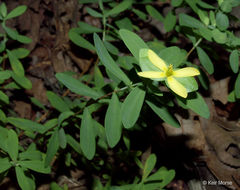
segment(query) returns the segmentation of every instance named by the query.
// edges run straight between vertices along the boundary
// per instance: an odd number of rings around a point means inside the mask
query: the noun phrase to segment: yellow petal
[[[184,98],[188,97],[187,96],[187,91],[185,87],[175,79],[173,78],[175,77],[169,76],[171,77],[167,77],[167,81],[170,88],[170,89],[180,96]]]
[[[152,63],[154,65],[160,69],[160,70],[165,71],[167,70],[167,66],[164,60],[161,59],[156,53],[149,49],[148,52],[148,57],[149,59]]]
[[[146,71],[142,72],[138,72],[137,74],[142,77],[149,78],[162,78],[166,77],[164,73],[165,72],[150,71]]]
[[[186,68],[179,69],[174,71],[173,74],[174,77],[187,77],[199,75],[201,73],[198,71],[199,70],[193,67],[184,67]]]

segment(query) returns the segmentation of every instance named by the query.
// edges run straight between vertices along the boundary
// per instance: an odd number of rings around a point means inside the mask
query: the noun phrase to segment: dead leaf
[[[45,88],[42,80],[34,77],[27,77],[31,80],[32,84],[32,89],[28,90],[27,92],[32,95],[42,103],[43,103],[45,106],[48,102],[46,94],[46,88]]]
[[[214,82],[210,84],[211,97],[215,100],[218,100],[224,104],[226,104],[228,101],[228,86],[230,79],[230,77],[227,77],[227,78],[220,80]]]
[[[22,118],[31,119],[31,115],[32,109],[31,104],[25,103],[27,102],[19,101],[14,101],[15,106],[14,109],[15,112],[19,114],[18,115]]]

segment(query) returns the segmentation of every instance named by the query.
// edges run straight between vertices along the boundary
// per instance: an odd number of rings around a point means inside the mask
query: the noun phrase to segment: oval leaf
[[[12,165],[10,163],[8,158],[0,158],[0,173],[2,173],[12,167]]]
[[[47,147],[47,151],[46,155],[45,162],[44,166],[47,167],[49,166],[53,158],[57,152],[57,151],[59,147],[59,134],[58,130],[55,130],[52,135],[50,139],[49,140],[48,146]]]
[[[24,69],[21,63],[15,55],[16,54],[13,54],[10,50],[6,50],[8,55],[11,66],[15,74],[17,74],[19,76],[24,76]]]
[[[21,189],[26,190],[32,190],[32,188],[30,184],[28,179],[24,173],[24,171],[21,167],[17,166],[16,165],[15,170],[18,183],[21,188]]]
[[[13,161],[16,161],[18,156],[18,137],[16,133],[11,128],[8,132],[8,136],[6,146],[7,144],[7,150],[10,157]]]
[[[121,114],[120,103],[116,94],[114,92],[113,94],[107,110],[105,118],[105,130],[107,138],[108,143],[111,148],[113,148],[119,141],[121,137],[122,128],[120,127],[122,126],[121,119]]]
[[[235,92],[236,98],[240,98],[240,73],[239,73],[236,80],[235,84],[234,89]]]
[[[84,155],[85,155],[87,159],[91,160],[94,157],[96,149],[95,135],[94,128],[93,124],[94,124],[91,116],[88,110],[88,108],[85,108],[83,114],[82,123],[81,121],[80,136],[80,145]]]
[[[63,112],[70,111],[69,107],[68,106],[62,99],[62,98],[57,95],[53,92],[51,91],[47,91],[47,93],[46,94],[48,99],[53,107],[57,109],[59,112]]]
[[[94,99],[95,100],[100,96],[96,91],[80,82],[80,81],[64,73],[57,73],[56,76],[56,78],[68,88],[69,88],[69,90],[77,94],[90,97]]]
[[[45,131],[45,127],[42,125],[38,123],[34,122],[33,121],[21,118],[9,117],[7,118],[9,123],[10,123],[16,127],[20,128],[20,129],[32,132],[36,132],[43,133]]]
[[[48,166],[49,167],[44,167],[44,162],[39,160],[29,160],[25,161],[18,161],[18,162],[22,167],[30,169],[39,173],[49,174],[51,171],[50,167]]]
[[[200,62],[209,74],[212,74],[214,72],[214,68],[211,60],[207,54],[202,48],[198,47],[197,48],[197,52]]]
[[[5,19],[8,19],[16,17],[21,15],[26,11],[27,7],[28,6],[22,5],[20,6],[19,6],[14,9],[7,15]]]
[[[175,118],[168,112],[167,108],[160,106],[158,106],[153,103],[149,101],[146,101],[146,102],[155,113],[164,121],[174,127],[175,127],[179,128],[180,126],[180,125],[176,118]]]
[[[139,61],[139,57],[140,49],[146,48],[147,50],[148,48],[148,47],[144,41],[136,34],[135,33],[125,29],[121,29],[119,32],[120,36],[127,47],[136,59]]]
[[[140,113],[143,103],[145,96],[145,91],[137,87],[135,87],[129,94],[124,101],[122,105],[121,111],[122,115],[122,120],[124,127],[128,129],[129,128],[133,127],[137,120],[140,114]]]
[[[112,58],[105,47],[103,43],[99,37],[95,32],[94,35],[94,42],[96,49],[98,55],[101,61],[106,68],[119,79],[123,81],[125,84],[129,85],[131,81],[129,79],[126,75],[118,66]]]
[[[142,180],[143,181],[146,179],[154,168],[157,160],[157,158],[155,154],[151,154],[147,159],[144,166]]]
[[[233,50],[230,55],[229,59],[230,65],[231,68],[234,73],[237,73],[239,69],[239,57],[238,50]]]
[[[196,92],[197,93],[193,93],[189,94],[188,98],[186,99],[182,99],[184,98],[177,97],[177,100],[181,102],[180,105],[182,104],[196,113],[203,117],[207,119],[209,118],[210,114],[208,107],[203,98],[200,94]]]

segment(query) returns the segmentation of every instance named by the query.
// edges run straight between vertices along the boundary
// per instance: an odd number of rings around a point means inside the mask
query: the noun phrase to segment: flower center
[[[166,72],[166,77],[168,77],[172,75],[173,73],[173,66],[174,65],[170,64]]]

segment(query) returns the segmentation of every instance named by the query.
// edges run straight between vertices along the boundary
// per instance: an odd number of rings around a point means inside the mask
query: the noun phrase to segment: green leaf
[[[224,44],[227,42],[227,34],[224,32],[222,32],[215,28],[215,29],[212,30],[212,35],[214,39],[217,43]]]
[[[209,86],[209,81],[208,77],[204,71],[202,69],[198,68],[199,72],[200,70],[200,75],[198,75],[198,77],[199,81],[205,90],[208,90]]]
[[[102,14],[89,7],[86,8],[86,9],[89,14],[94,17],[98,18],[102,18],[104,16]]]
[[[118,48],[109,42],[107,41],[103,41],[105,46],[107,49],[111,54],[116,55],[118,56],[119,52]]]
[[[65,149],[67,144],[67,141],[65,132],[63,128],[60,128],[59,133],[59,144],[61,148]]]
[[[183,13],[180,13],[179,16],[179,24],[182,26],[184,26],[192,28],[196,28],[198,29],[204,27],[204,24],[199,21],[200,20],[195,19],[195,18]]]
[[[124,42],[127,47],[136,59],[139,61],[139,57],[140,49],[147,48],[148,50],[148,47],[142,39],[136,34],[132,32],[125,29],[121,29],[119,32],[120,36]]]
[[[101,89],[105,84],[103,75],[100,70],[98,66],[96,65],[95,64],[94,71],[94,83],[96,87],[96,88]]]
[[[239,57],[238,50],[233,50],[230,55],[229,59],[230,65],[231,68],[234,73],[237,73],[239,69]]]
[[[142,181],[144,181],[149,175],[154,168],[157,160],[157,158],[155,154],[151,154],[147,159],[144,166],[142,178]]]
[[[135,8],[131,9],[138,17],[139,18],[145,21],[147,20],[147,15],[143,12],[137,9],[133,9]]]
[[[47,91],[46,95],[47,95],[48,100],[49,100],[51,105],[60,112],[63,112],[70,111],[69,107],[68,106],[62,99],[62,98],[57,95],[53,92],[51,91]]]
[[[182,4],[183,0],[171,0],[171,5],[174,7],[178,7]]]
[[[211,23],[211,25],[216,26],[216,22],[215,13],[212,11],[210,11],[209,15]]]
[[[26,36],[18,34],[16,40],[22,43],[27,44],[31,43],[32,41],[32,39]]]
[[[85,155],[87,159],[91,160],[94,157],[96,149],[95,135],[93,123],[93,120],[89,112],[87,107],[84,109],[82,121],[81,123],[80,134],[80,146],[84,155]]]
[[[32,84],[30,80],[26,77],[25,76],[21,76],[13,72],[11,72],[11,75],[15,82],[22,87],[26,89],[30,89],[32,88]]]
[[[95,32],[94,37],[94,42],[96,49],[98,55],[101,61],[105,67],[119,79],[123,81],[126,85],[129,85],[131,82],[125,73],[120,69],[112,58],[109,54],[103,43],[97,34]]]
[[[81,154],[81,149],[80,145],[72,136],[67,134],[66,137],[67,142],[77,153]]]
[[[198,47],[196,48],[197,50],[197,52],[200,62],[209,74],[213,74],[214,70],[213,64],[211,60],[207,54],[202,48]]]
[[[121,117],[121,105],[116,94],[114,92],[113,94],[107,110],[105,118],[105,129],[108,143],[111,148],[113,148],[119,141],[121,137],[122,128]]]
[[[21,152],[19,155],[19,159],[22,160],[42,160],[42,153],[40,151],[34,150],[26,150],[28,151]]]
[[[145,184],[143,185],[147,188],[145,189],[158,189],[156,188],[162,189],[174,179],[175,175],[175,171],[173,170],[168,170],[164,167],[161,167],[158,171],[150,176],[145,180]]]
[[[96,27],[86,23],[87,22],[83,22],[79,21],[78,24],[79,27],[77,29],[79,30],[77,30],[79,34],[87,34],[97,32],[95,33],[102,32],[102,29]]]
[[[7,170],[13,166],[11,165],[8,158],[0,158],[0,173],[2,173],[6,171]]]
[[[77,94],[93,98],[95,100],[101,96],[96,91],[80,82],[80,81],[67,74],[63,73],[57,73],[56,76],[57,79],[62,83],[71,91]]]
[[[234,90],[232,91],[228,94],[228,102],[236,102],[235,91]]]
[[[198,15],[201,21],[207,26],[209,25],[210,20],[208,16],[208,12],[206,11],[204,11],[200,9],[198,11]]]
[[[201,28],[198,30],[202,37],[203,37],[207,40],[211,42],[212,40],[212,36],[213,38],[212,33],[212,31],[210,29],[206,28]]]
[[[45,162],[44,166],[47,167],[50,165],[54,157],[58,150],[59,146],[59,133],[57,128],[53,133],[49,140],[49,143],[48,143],[46,155]]]
[[[185,106],[201,116],[207,119],[209,118],[210,114],[208,107],[203,98],[199,93],[196,92],[194,93],[189,94],[188,98],[186,99],[179,97],[177,97],[178,102],[179,101]]]
[[[181,64],[185,59],[186,55],[187,55],[185,51],[182,50],[176,46],[172,46],[172,47],[165,48],[160,51],[159,55],[168,65],[172,64],[174,68],[176,68],[180,66]],[[173,55],[175,56],[172,56]]]
[[[28,179],[24,173],[23,169],[21,167],[17,166],[16,165],[15,170],[18,183],[22,190],[32,190],[31,186]]]
[[[179,122],[178,121],[175,117],[171,116],[173,115],[169,113],[166,107],[156,105],[153,103],[149,101],[146,101],[146,102],[155,113],[164,121],[174,127],[179,128],[180,126]]]
[[[132,31],[133,31],[133,25],[130,19],[125,17],[123,19],[115,21],[115,23],[119,29],[126,29]]]
[[[240,96],[240,73],[239,73],[236,80],[234,88],[235,94],[237,99],[238,98],[239,100]]]
[[[221,3],[220,7],[222,11],[228,13],[232,11],[232,2],[234,1],[230,0],[225,0]]]
[[[21,15],[26,11],[27,7],[28,6],[22,5],[20,6],[19,6],[14,9],[7,15],[5,19],[7,20],[8,19],[20,16]]]
[[[78,46],[92,51],[95,51],[95,47],[88,41],[81,36],[72,29],[71,28],[68,34],[71,41]]]
[[[217,9],[215,7],[203,1],[199,0],[198,2],[197,0],[197,4],[201,7],[205,9]]]
[[[10,78],[11,76],[11,72],[10,72],[7,70],[3,71],[0,71],[0,80],[4,80],[3,81]]]
[[[44,167],[44,162],[39,160],[30,160],[26,161],[18,161],[18,165],[19,163],[22,167],[30,169],[39,173],[49,174],[51,171],[50,166],[46,167]]]
[[[1,122],[6,123],[7,121],[7,119],[5,114],[0,108],[0,121],[3,121]]]
[[[3,22],[2,25],[3,28],[8,35],[8,36],[14,40],[16,40],[18,35],[18,32],[17,31],[10,28],[5,25],[5,22]]]
[[[3,1],[0,6],[0,13],[3,18],[7,16],[7,8],[5,3]]]
[[[122,115],[122,120],[124,127],[128,129],[134,126],[134,125],[138,119],[143,103],[145,96],[145,91],[137,87],[135,87],[128,95],[124,101],[122,105],[121,111]]]
[[[11,51],[18,59],[20,59],[24,58],[28,56],[30,52],[28,49],[24,48],[18,48]]]
[[[67,111],[63,112],[59,115],[58,120],[58,126],[60,126],[64,120],[68,118],[73,115],[74,115],[74,112],[70,111]]]
[[[7,146],[8,131],[9,130],[0,126],[0,140],[1,138],[0,145],[0,149],[1,149],[6,152],[8,151]]]
[[[164,21],[164,17],[160,14],[160,12],[150,5],[147,5],[146,8],[147,11],[150,16],[159,21],[162,22]],[[176,1],[180,2],[181,0],[180,1],[178,0]]]
[[[31,97],[30,99],[33,104],[38,107],[44,110],[46,110],[46,109],[42,103],[37,99],[35,97]]]
[[[18,156],[18,137],[16,133],[11,128],[8,132],[8,136],[6,146],[7,144],[8,155],[9,153],[10,158],[14,161],[16,161]]]
[[[221,12],[218,12],[216,16],[216,24],[218,28],[222,31],[226,30],[229,26],[229,21],[228,16]]]
[[[0,101],[4,102],[5,104],[9,104],[9,99],[7,95],[1,91],[0,92]]]
[[[165,30],[167,31],[165,32],[169,32],[173,30],[176,24],[176,17],[173,13],[172,11],[169,11],[166,17],[163,22]]]
[[[6,50],[8,55],[11,66],[15,74],[19,76],[24,76],[24,69],[21,63],[15,55],[16,54],[13,54],[10,50]]]
[[[33,121],[21,118],[9,117],[8,118],[7,117],[8,121],[8,122],[17,127],[23,130],[25,130],[31,132],[38,132],[42,134],[45,130],[45,126],[42,125],[38,123],[34,122]]]
[[[124,0],[124,1],[120,3],[112,9],[105,14],[105,18],[106,17],[113,15],[117,15],[129,8],[130,8],[132,4],[132,0]]]

